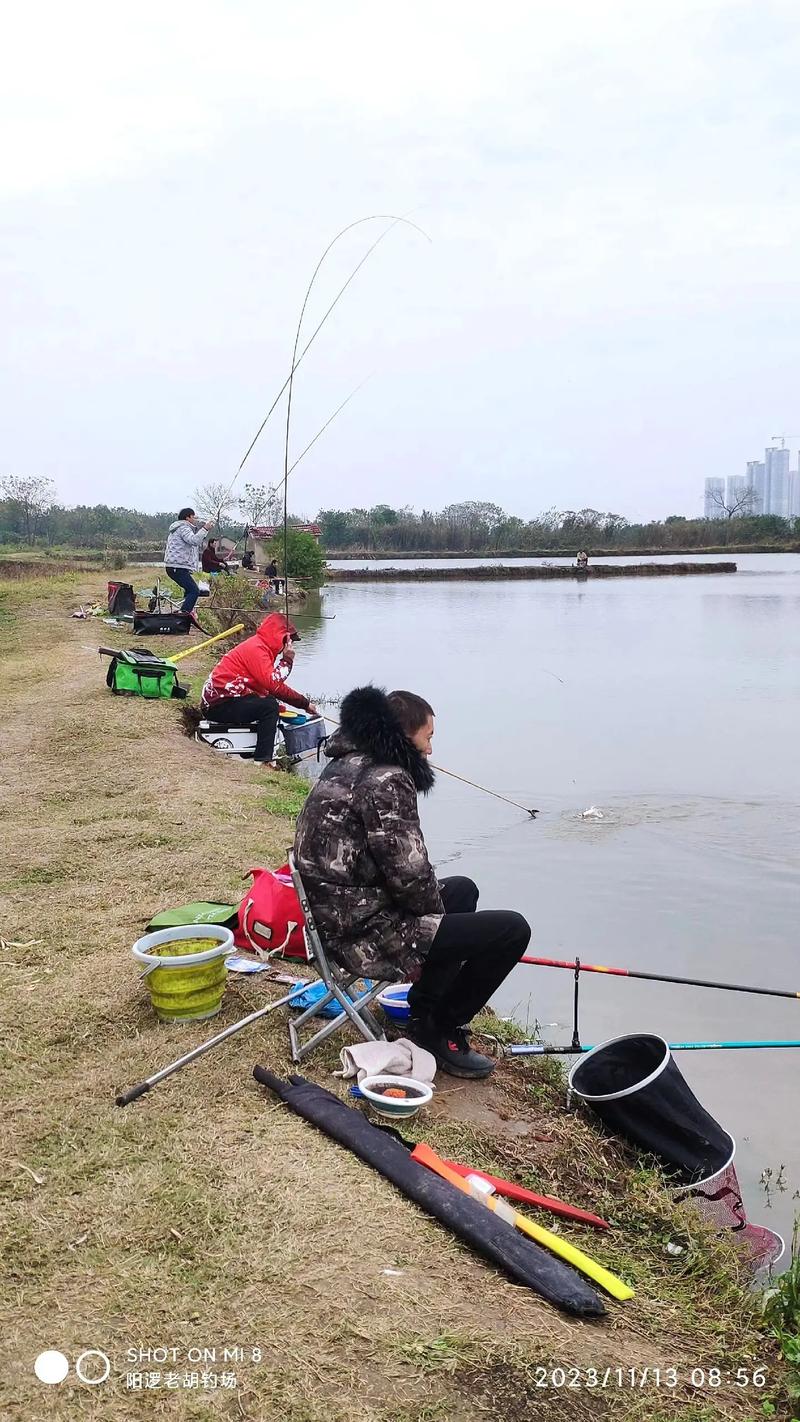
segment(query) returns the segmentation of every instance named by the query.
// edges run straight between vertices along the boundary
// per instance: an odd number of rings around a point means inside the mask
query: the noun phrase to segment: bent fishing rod
[[[233,488],[257,442],[285,392],[291,389],[294,374],[357,274],[378,246],[399,223],[412,228],[431,242],[430,236],[408,218],[392,214],[372,214],[356,220],[343,227],[329,243],[319,260],[312,276],[302,307],[294,348],[290,372],[272,402],[258,429],[246,449],[227,490],[226,499],[230,497]],[[302,321],[312,288],[321,267],[332,248],[342,237],[357,226],[377,220],[389,221],[391,225],[377,238],[357,264],[334,298],[301,351],[297,351]],[[284,484],[286,474],[284,469]]]
[[[283,504],[283,551],[284,571],[287,578],[285,586],[285,609],[287,620],[289,616],[288,549],[288,501],[289,445],[295,372],[309,347],[327,320],[330,314],[358,272],[384,238],[400,223],[411,226],[430,242],[430,237],[408,219],[396,215],[392,218],[390,227],[384,230],[369,248],[346,281],[298,357],[298,349],[304,317],[318,275],[329,253],[343,235],[355,227],[369,221],[376,220],[376,216],[372,215],[349,224],[334,237],[323,252],[313,272],[304,296],[297,325],[289,374],[284,387],[288,389],[284,441]]]

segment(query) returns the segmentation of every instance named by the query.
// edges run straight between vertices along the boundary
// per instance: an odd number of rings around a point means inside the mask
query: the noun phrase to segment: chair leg
[[[297,1064],[349,1021],[365,1040],[385,1040],[385,1033],[369,1009],[369,1005],[386,984],[378,982],[350,1002],[347,995],[356,979],[352,979],[344,986],[330,984],[326,995],[303,1012],[299,1018],[289,1021],[289,1033],[292,1061]],[[299,1029],[312,1016],[318,1014],[320,1007],[333,1000],[343,1009],[303,1043],[300,1039]]]

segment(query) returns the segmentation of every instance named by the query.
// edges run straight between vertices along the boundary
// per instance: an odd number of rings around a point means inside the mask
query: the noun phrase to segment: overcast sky
[[[0,473],[50,475],[65,503],[105,501],[151,509],[178,508],[203,481],[231,477],[288,370],[302,293],[326,244],[343,224],[369,213],[408,214],[430,237],[396,226],[358,274],[297,374],[291,442],[295,456],[356,385],[370,378],[292,477],[290,506],[299,513],[380,502],[438,508],[457,498],[488,498],[521,515],[587,505],[636,518],[700,512],[703,477],[741,472],[778,430],[800,445],[798,386],[800,216],[800,20],[794,0],[492,0],[254,2],[77,2],[6,7],[0,70]],[[348,233],[323,267],[305,326],[309,332],[382,226],[373,222]],[[282,428],[273,418],[246,468],[256,482],[275,480],[282,466]]]

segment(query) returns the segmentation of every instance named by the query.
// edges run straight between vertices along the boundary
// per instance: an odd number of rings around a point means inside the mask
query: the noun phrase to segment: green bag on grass
[[[234,928],[237,920],[238,910],[236,905],[208,902],[195,902],[165,910],[155,915],[147,925],[148,932],[166,928],[202,924],[214,924]]]
[[[149,699],[159,699],[186,698],[187,690],[178,684],[176,667],[148,652],[129,649],[117,652],[112,658],[107,675],[107,686],[116,694],[133,694]]]

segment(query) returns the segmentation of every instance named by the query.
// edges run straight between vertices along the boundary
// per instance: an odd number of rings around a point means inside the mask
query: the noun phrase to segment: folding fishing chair
[[[374,982],[359,993],[353,993],[354,985],[364,981],[360,975],[340,967],[328,957],[313,919],[306,892],[291,851],[287,859],[304,918],[304,937],[309,960],[317,970],[327,991],[295,1019],[290,1016],[289,1031],[292,1061],[297,1064],[332,1035],[350,1022],[365,1040],[385,1040],[385,1034],[370,1009],[370,1005],[381,991],[391,984],[387,981]],[[333,1002],[337,1004],[341,1010],[302,1043],[300,1039],[300,1030],[314,1019],[326,1005]]]

